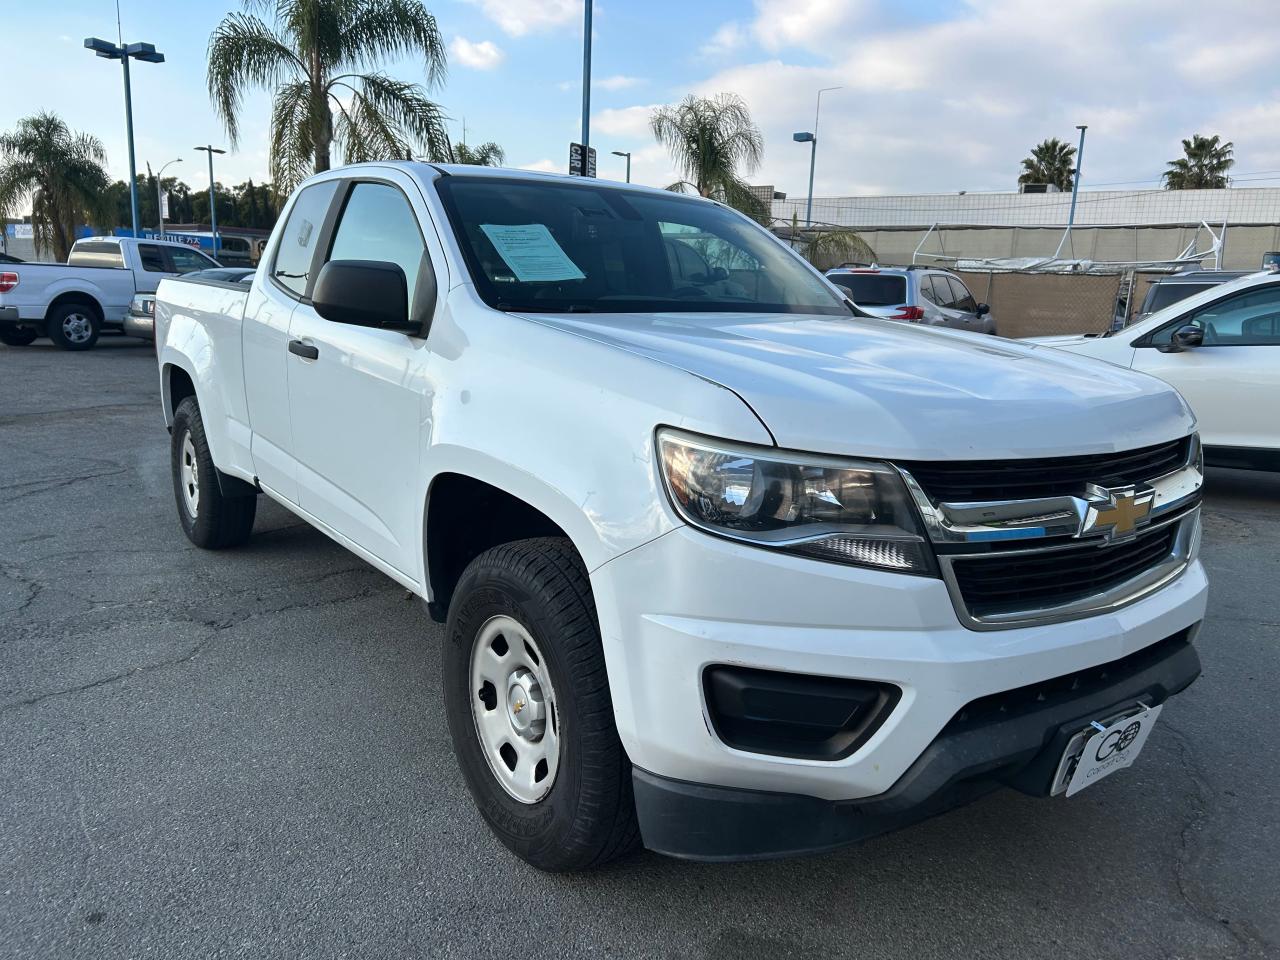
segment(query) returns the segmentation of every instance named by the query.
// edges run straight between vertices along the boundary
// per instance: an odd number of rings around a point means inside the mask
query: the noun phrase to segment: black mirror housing
[[[991,309],[989,305],[985,303],[979,303],[976,308],[976,316],[980,317],[989,314]]]
[[[407,284],[403,269],[397,264],[381,261],[349,260],[332,260],[321,268],[312,293],[312,306],[321,317],[334,322],[373,327],[408,327]]]

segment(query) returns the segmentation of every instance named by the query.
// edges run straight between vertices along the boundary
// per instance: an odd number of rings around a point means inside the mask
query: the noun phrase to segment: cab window
[[[407,292],[406,315],[411,312],[419,271],[425,251],[425,244],[415,215],[407,199],[399,189],[383,183],[359,182],[352,187],[337,225],[327,260],[364,260],[389,262],[400,266],[405,275]]]
[[[168,248],[168,252],[174,273],[185,274],[218,266],[215,262],[197,251],[178,246]]]
[[[1150,344],[1157,347],[1169,344],[1174,331],[1189,324],[1200,328],[1203,336],[1201,347],[1228,346],[1280,346],[1280,282],[1242,293],[1202,307],[1164,326],[1152,336]]]
[[[152,244],[139,244],[137,248],[139,261],[144,271],[165,273],[170,272],[163,253],[160,247]]]

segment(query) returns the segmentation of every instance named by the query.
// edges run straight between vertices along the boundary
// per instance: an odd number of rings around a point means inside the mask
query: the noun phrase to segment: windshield
[[[530,312],[770,312],[849,315],[848,305],[824,282],[763,229],[733,211],[706,201],[582,184],[449,175],[435,182],[481,298],[493,308]]]
[[[833,283],[851,290],[853,301],[862,306],[889,306],[905,304],[907,299],[906,280],[903,276],[851,273],[829,274],[828,277]]]

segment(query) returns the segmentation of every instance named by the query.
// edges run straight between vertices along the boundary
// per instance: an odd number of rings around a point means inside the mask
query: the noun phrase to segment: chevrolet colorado
[[[1201,456],[1193,415],[1174,389],[1144,374],[994,338],[862,317],[840,291],[763,228],[720,203],[635,186],[475,167],[380,162],[332,170],[304,182],[289,201],[250,286],[182,279],[160,283],[155,324],[178,519],[198,547],[230,547],[250,537],[257,495],[265,493],[422,598],[446,628],[441,670],[446,714],[458,762],[481,815],[510,850],[543,870],[591,868],[636,847],[707,860],[773,857],[830,849],[942,811],[1003,785],[1041,796],[1069,795],[1132,763],[1165,703],[1200,673],[1194,641],[1208,591],[1199,559]]]

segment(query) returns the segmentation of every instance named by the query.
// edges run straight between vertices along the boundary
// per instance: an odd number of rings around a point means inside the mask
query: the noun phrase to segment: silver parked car
[[[892,268],[843,266],[827,271],[829,281],[850,291],[850,299],[867,313],[884,318],[942,326],[979,333],[996,334],[996,324],[986,303],[978,303],[960,278],[946,271],[924,268]]]

